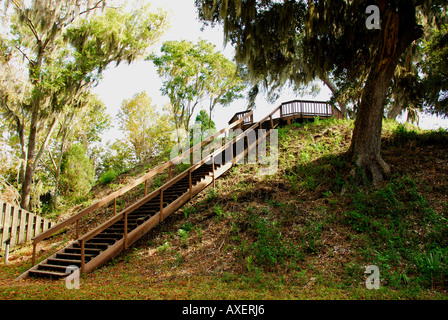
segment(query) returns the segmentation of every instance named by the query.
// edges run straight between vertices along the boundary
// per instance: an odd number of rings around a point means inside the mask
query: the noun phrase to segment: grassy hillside
[[[93,273],[83,276],[80,290],[66,290],[64,282],[30,279],[12,281],[29,266],[31,247],[25,247],[12,253],[10,266],[0,268],[0,299],[123,299],[377,299],[448,298],[448,135],[447,131],[425,132],[386,121],[384,127],[383,148],[384,159],[391,165],[393,173],[389,180],[377,187],[358,188],[348,177],[351,168],[344,154],[350,142],[352,122],[326,120],[304,125],[294,124],[279,130],[279,171],[274,176],[260,176],[256,165],[238,165],[217,182],[217,189],[208,189],[141,239],[129,250]],[[381,290],[366,290],[366,265],[377,265],[380,271]],[[46,255],[69,240],[66,234],[47,241]]]

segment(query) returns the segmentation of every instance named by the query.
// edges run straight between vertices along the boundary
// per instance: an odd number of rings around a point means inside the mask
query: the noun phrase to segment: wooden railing
[[[241,123],[245,125],[248,124],[252,124],[254,120],[253,115],[253,111],[251,110],[247,111],[245,111],[236,113],[231,119],[228,123],[229,123],[229,125],[239,120],[244,119],[243,123]],[[246,116],[250,114],[250,116],[248,117]]]
[[[36,252],[37,244],[42,241],[53,235],[57,232],[76,223],[76,234],[75,238],[81,240],[81,245],[92,237],[101,229],[102,231],[104,225],[109,225],[110,221],[117,221],[121,218],[126,218],[127,213],[137,205],[148,201],[159,194],[156,192],[163,192],[163,188],[155,191],[148,195],[147,193],[148,181],[156,175],[164,172],[168,169],[168,184],[175,182],[189,174],[191,179],[191,172],[198,168],[198,164],[194,165],[193,160],[194,152],[198,151],[206,144],[217,138],[223,134],[227,137],[228,132],[241,125],[249,118],[253,117],[253,111],[248,111],[245,115],[217,133],[167,162],[163,164],[136,180],[124,187],[100,200],[64,221],[52,227],[48,230],[33,238],[33,252],[32,265],[34,266],[36,262]],[[80,239],[79,232],[80,230],[80,220],[87,215],[110,203],[113,202],[114,213],[115,217],[86,235]],[[145,197],[132,206],[123,211],[117,215],[116,209],[117,199],[136,187],[145,184]],[[188,157],[190,158],[191,167],[173,179],[172,174],[172,167]],[[202,165],[205,160],[201,160]]]
[[[4,250],[6,246],[6,242],[9,240],[10,248],[20,245],[32,240],[32,238],[49,229],[55,223],[52,221],[44,218],[38,215],[29,212],[15,205],[0,200],[0,249]]]
[[[295,100],[283,103],[282,103],[280,111],[280,118],[284,119],[284,118],[297,116],[308,117],[318,116],[323,117],[334,117],[338,119],[342,119],[343,117],[342,113],[339,109],[332,105],[327,102],[311,101],[301,100]]]

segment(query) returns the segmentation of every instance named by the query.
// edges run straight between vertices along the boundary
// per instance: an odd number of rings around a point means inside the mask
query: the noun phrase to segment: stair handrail
[[[178,163],[187,156],[191,156],[195,151],[218,137],[224,133],[238,126],[243,123],[245,119],[253,115],[253,110],[244,117],[219,131],[210,137],[193,146],[188,150],[147,173],[124,187],[110,194],[104,198],[98,201],[74,215],[59,223],[37,236],[33,238],[33,253],[32,264],[35,265],[35,260],[37,244],[41,241],[53,235],[57,232],[66,227],[75,223],[77,224],[76,239],[79,239],[79,221],[88,214],[104,206],[114,200],[114,211],[116,206],[116,199],[120,196],[126,193],[142,183],[145,183],[145,191],[147,181],[157,174],[158,174]]]

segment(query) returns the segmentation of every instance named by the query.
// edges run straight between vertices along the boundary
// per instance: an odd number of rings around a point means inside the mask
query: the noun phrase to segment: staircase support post
[[[79,237],[79,227],[80,229],[79,224],[79,220],[80,219],[76,220],[76,234],[75,236],[77,240]]]
[[[190,201],[192,198],[192,180],[191,169],[189,169],[189,187]]]
[[[159,220],[160,224],[163,220],[163,187],[160,192],[160,205]]]
[[[85,271],[85,243],[83,239],[80,240],[81,254],[81,273],[82,275]]]
[[[124,251],[127,247],[127,243],[128,229],[128,214],[126,211],[124,214],[124,234],[123,249]]]
[[[36,256],[36,249],[37,245],[36,241],[34,241],[33,246],[33,251],[32,262],[32,266],[35,266]]]
[[[216,188],[215,177],[215,163],[214,158],[215,157],[211,156],[212,160],[212,166],[213,182],[213,186],[214,190]]]

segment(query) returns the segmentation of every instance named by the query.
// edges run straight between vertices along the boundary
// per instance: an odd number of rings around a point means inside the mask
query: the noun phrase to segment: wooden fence
[[[32,240],[34,237],[47,230],[54,225],[54,222],[32,213],[26,211],[14,205],[4,202],[0,199],[0,251],[3,251],[6,247],[6,241],[10,239],[10,248],[27,242]]]

